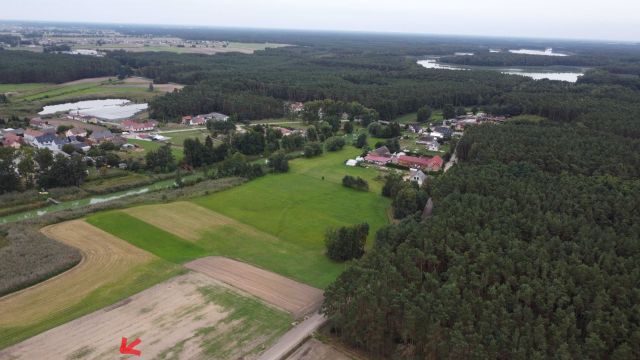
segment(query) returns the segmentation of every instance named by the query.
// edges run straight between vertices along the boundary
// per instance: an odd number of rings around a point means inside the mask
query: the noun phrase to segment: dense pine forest
[[[639,142],[610,132],[547,121],[535,124],[525,122],[477,127],[467,132],[458,145],[459,164],[444,176],[433,180],[422,190],[434,203],[432,217],[425,219],[417,212],[406,217],[402,223],[379,231],[373,250],[349,269],[327,290],[324,311],[332,318],[333,330],[348,343],[372,353],[395,357],[440,359],[485,358],[508,359],[548,358],[599,358],[628,359],[640,357],[640,219]]]
[[[120,70],[120,65],[112,59],[61,54],[42,54],[25,51],[4,50],[0,49],[0,83],[61,83],[86,78],[117,75]]]

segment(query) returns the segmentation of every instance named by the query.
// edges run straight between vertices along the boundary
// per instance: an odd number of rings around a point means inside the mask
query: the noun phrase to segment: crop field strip
[[[222,257],[208,257],[195,260],[184,265],[190,269],[199,272],[242,290],[292,314],[294,318],[298,319],[318,309],[323,299],[323,291],[245,263]]]

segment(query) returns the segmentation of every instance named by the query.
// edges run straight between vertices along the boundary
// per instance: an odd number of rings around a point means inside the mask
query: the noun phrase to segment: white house
[[[410,169],[409,180],[409,181],[414,182],[415,182],[420,186],[424,185],[423,184],[427,179],[427,175],[422,172],[421,170],[417,169]]]

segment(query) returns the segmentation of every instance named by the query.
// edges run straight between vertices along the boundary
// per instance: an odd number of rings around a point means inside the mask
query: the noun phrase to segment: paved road
[[[173,130],[157,131],[157,133],[162,134],[167,134],[181,132],[185,132],[197,130],[206,130],[206,127],[195,127],[186,129]]]
[[[327,321],[327,318],[321,314],[317,313],[296,326],[281,337],[278,342],[260,356],[257,360],[281,360],[314,332]]]

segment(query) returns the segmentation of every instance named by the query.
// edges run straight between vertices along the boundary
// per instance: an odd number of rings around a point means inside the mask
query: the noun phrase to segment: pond
[[[125,99],[107,99],[105,100],[95,100],[81,101],[73,103],[66,103],[62,104],[45,106],[39,115],[49,115],[61,112],[69,112],[75,115],[79,115],[92,116],[98,118],[109,120],[115,120],[127,118],[147,109],[149,104],[143,103],[137,104]]]

